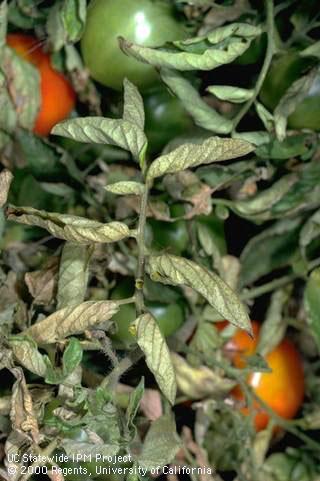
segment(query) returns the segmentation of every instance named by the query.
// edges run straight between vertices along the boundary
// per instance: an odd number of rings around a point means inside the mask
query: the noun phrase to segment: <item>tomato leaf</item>
[[[15,358],[20,364],[31,372],[39,376],[44,377],[46,372],[46,366],[44,358],[40,353],[37,346],[36,342],[29,336],[18,335],[16,336],[11,336],[9,339],[9,344],[12,350],[13,354]]]
[[[191,287],[205,298],[211,306],[215,308],[220,314],[222,319],[226,319],[235,325],[251,333],[251,326],[246,306],[242,303],[237,295],[219,276],[203,267],[190,260],[184,258],[171,255],[162,255],[158,256],[150,256],[148,260],[148,267],[151,279],[154,281],[172,285],[185,285]]]
[[[9,170],[5,169],[0,174],[0,208],[4,206],[7,201],[8,194],[9,192],[11,183],[13,179],[13,175],[12,174]]]
[[[241,103],[245,102],[253,97],[254,92],[253,90],[232,86],[224,86],[219,85],[215,86],[210,86],[206,88],[207,91],[214,95],[221,100],[236,103]]]
[[[309,276],[306,286],[304,294],[304,304],[307,316],[307,320],[316,343],[319,351],[320,351],[320,268],[316,268],[318,269],[313,270]]]
[[[138,127],[143,131],[144,130],[145,118],[143,100],[137,88],[126,78],[124,81],[124,101],[123,120],[130,122]]]
[[[66,243],[63,249],[60,262],[59,277],[57,297],[57,308],[60,309],[69,305],[77,305],[84,301],[87,286],[89,271],[89,263],[93,251],[91,247],[79,245],[71,243]]]
[[[84,117],[70,120],[66,120],[56,125],[52,130],[52,134],[61,136],[85,143],[91,143],[115,145],[131,152],[135,160],[139,160],[140,154],[144,151],[147,141],[144,132],[136,125],[126,120],[118,119],[111,119],[100,117]]]
[[[141,454],[139,455],[138,460],[139,465],[148,470],[155,469],[158,467],[162,467],[172,461],[179,450],[182,444],[176,432],[175,424],[172,416],[167,413],[153,422],[145,438]]]
[[[179,73],[175,71],[163,68],[160,72],[162,79],[170,89],[180,100],[184,108],[192,117],[198,126],[215,133],[226,134],[230,133],[233,125],[231,120],[226,118],[221,115],[212,107],[207,104],[200,96],[197,89],[193,87],[191,83],[187,80]]]
[[[115,183],[107,185],[105,188],[106,191],[114,194],[121,195],[142,195],[144,191],[144,186],[142,183],[133,181],[120,181]]]
[[[146,358],[146,362],[149,368],[154,375],[161,390],[170,402],[172,404],[174,403],[176,395],[176,382],[175,375],[168,347],[164,338],[158,326],[157,322],[151,314],[147,313],[140,316],[134,321],[133,326],[136,332],[137,343],[144,353]]]
[[[57,311],[44,319],[34,324],[22,333],[29,336],[39,344],[48,344],[56,342],[69,336],[81,333],[112,318],[112,317],[119,309],[117,301],[87,301],[75,306],[66,307]]]
[[[207,71],[212,70],[224,64],[230,63],[243,53],[249,47],[251,40],[256,36],[261,34],[261,28],[247,24],[235,23],[230,25],[218,28],[209,33],[207,36],[197,37],[190,39],[172,42],[172,46],[177,50],[172,49],[152,48],[135,44],[120,37],[120,44],[121,48],[124,52],[145,63],[147,63],[159,68],[165,67],[183,71],[198,70],[203,70]]]
[[[56,237],[65,240],[81,244],[108,243],[117,241],[129,236],[130,230],[126,224],[118,222],[112,222],[105,224],[81,217],[64,214],[50,213],[26,207],[20,207],[10,206],[7,210],[7,215],[9,220],[13,220],[23,224],[41,227],[47,230]]]
[[[159,157],[151,164],[147,174],[147,179],[150,180],[165,174],[178,172],[193,167],[214,162],[219,162],[245,155],[253,151],[254,147],[249,143],[245,141],[235,139],[214,137],[211,137],[200,144],[185,144],[179,147],[167,154]]]
[[[306,248],[315,238],[320,237],[320,210],[317,210],[306,222],[302,228],[300,234],[299,243],[303,253],[306,257]]]

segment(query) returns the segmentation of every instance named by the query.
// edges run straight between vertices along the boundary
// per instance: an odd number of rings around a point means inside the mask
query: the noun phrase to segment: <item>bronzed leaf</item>
[[[133,181],[120,181],[115,183],[107,185],[105,188],[107,192],[108,192],[119,195],[142,195],[144,191],[144,186],[142,183]]]
[[[219,277],[214,273],[190,260],[180,257],[169,255],[163,255],[159,256],[151,256],[148,260],[148,267],[151,279],[157,282],[174,285],[185,285],[191,287],[203,296],[208,302],[213,307],[218,311],[222,319],[226,319],[237,326],[251,333],[251,326],[246,307],[240,300],[234,291]]]
[[[79,142],[103,144],[115,145],[131,152],[135,159],[139,160],[140,155],[146,146],[147,140],[143,131],[138,127],[127,120],[117,119],[111,119],[100,117],[84,117],[71,120],[64,121],[56,125],[52,130],[52,134],[70,138]]]
[[[145,118],[143,100],[141,95],[136,87],[128,79],[124,79],[124,103],[123,120],[130,122],[138,127],[143,131],[144,130]]]
[[[147,313],[140,316],[134,321],[133,326],[139,347],[141,348],[145,355],[147,365],[154,375],[157,382],[162,392],[172,404],[174,403],[176,394],[176,382],[175,375],[168,347],[155,319],[151,314]]]
[[[81,333],[110,319],[117,312],[119,308],[116,301],[86,301],[77,306],[66,307],[55,312],[43,320],[36,323],[22,333],[29,336],[39,344],[49,344],[63,339],[69,336]]]
[[[106,243],[117,241],[129,236],[130,230],[126,224],[118,222],[112,222],[105,224],[81,217],[64,214],[51,213],[34,209],[30,207],[20,207],[10,206],[7,210],[8,219],[24,224],[36,226],[46,229],[53,235],[58,238],[69,241],[81,244]]]
[[[151,165],[148,171],[147,179],[150,180],[165,174],[178,172],[193,167],[214,162],[218,162],[242,156],[254,151],[254,147],[248,142],[236,139],[212,137],[199,144],[185,144],[177,148],[171,152],[156,159]]]
[[[216,86],[209,86],[206,90],[214,95],[221,100],[236,103],[242,103],[249,100],[253,97],[254,91],[252,90],[231,86],[224,86],[218,85]]]

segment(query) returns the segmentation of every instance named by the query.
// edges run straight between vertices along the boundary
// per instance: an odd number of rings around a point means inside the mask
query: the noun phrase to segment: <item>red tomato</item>
[[[288,339],[284,339],[277,347],[266,356],[266,361],[272,371],[271,373],[264,373],[258,372],[250,374],[247,381],[259,398],[271,408],[280,416],[286,419],[290,419],[295,416],[303,402],[304,394],[304,374],[302,361],[298,352],[294,345]],[[239,368],[245,367],[245,357],[255,354],[258,342],[260,327],[258,323],[253,320],[252,324],[254,335],[254,340],[244,331],[238,330],[231,340],[226,343],[226,351],[230,354],[233,364]],[[258,412],[255,417],[255,423],[257,431],[264,429],[268,425],[269,416],[261,407],[257,401],[253,406]],[[244,396],[240,387],[236,387],[231,394],[237,399],[243,402]],[[228,325],[226,321],[217,324],[217,328],[221,330]],[[248,408],[242,408],[243,413],[248,414]]]
[[[39,112],[34,125],[34,132],[40,135],[48,135],[55,124],[66,118],[74,108],[76,97],[75,93],[70,83],[65,76],[53,68],[51,64],[50,56],[42,50],[39,40],[29,35],[15,33],[7,35],[7,43],[16,53],[27,61],[33,64],[39,71],[40,76],[41,98],[41,103]]]

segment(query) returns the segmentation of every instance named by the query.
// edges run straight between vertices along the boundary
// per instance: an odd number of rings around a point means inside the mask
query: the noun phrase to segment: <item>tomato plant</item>
[[[145,0],[140,0],[133,2],[129,0],[123,0],[121,6],[122,11],[119,10],[119,3],[115,0],[93,0],[89,6],[86,27],[81,43],[81,47],[84,60],[93,78],[108,87],[120,90],[125,77],[142,89],[149,87],[158,82],[157,74],[152,68],[126,56],[121,50],[118,43],[118,37],[122,36],[127,40],[148,46],[157,46],[162,45],[168,41],[184,38],[186,34],[184,27],[175,17],[173,9],[169,2]]]
[[[50,56],[42,50],[40,42],[34,37],[19,33],[15,33],[7,35],[7,44],[17,52],[22,58],[31,63],[38,69],[40,76],[41,99],[39,112],[35,121],[34,132],[43,136],[48,135],[55,124],[69,116],[75,105],[76,96],[72,86],[63,74],[54,69],[51,63]]]

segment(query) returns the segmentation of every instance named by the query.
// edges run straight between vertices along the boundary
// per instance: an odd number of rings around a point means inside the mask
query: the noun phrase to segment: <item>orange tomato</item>
[[[40,76],[41,100],[40,107],[33,130],[39,135],[48,135],[55,124],[66,118],[74,108],[76,97],[75,93],[70,83],[65,76],[53,68],[51,64],[50,56],[42,50],[40,42],[35,38],[29,35],[15,33],[7,35],[7,43],[16,53],[27,61],[31,63],[38,69]]]
[[[284,339],[275,349],[268,354],[265,359],[272,372],[268,373],[256,372],[249,375],[247,381],[259,398],[271,408],[278,415],[286,419],[290,419],[295,416],[303,402],[304,394],[304,376],[302,360],[296,348],[288,339]],[[231,340],[227,342],[225,347],[230,356],[233,363],[236,367],[241,368],[245,367],[245,357],[254,354],[256,350],[259,336],[260,327],[258,323],[253,320],[252,324],[254,335],[254,340],[244,331],[238,330]],[[263,429],[268,425],[269,417],[258,402],[254,402],[253,407],[257,412],[255,416],[255,424],[257,432]],[[233,391],[232,394],[238,401],[244,401],[244,396],[242,391],[238,385]],[[217,324],[218,329],[221,330],[227,325],[226,321]],[[243,414],[248,414],[250,410],[246,407],[242,408]]]

